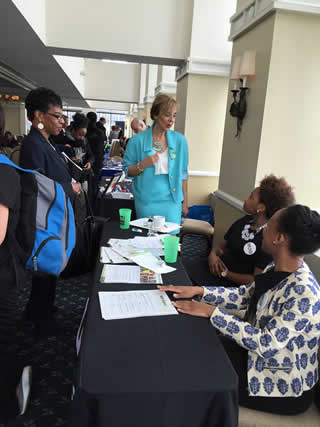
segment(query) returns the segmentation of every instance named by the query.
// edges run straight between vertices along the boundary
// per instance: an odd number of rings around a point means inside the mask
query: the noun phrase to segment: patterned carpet
[[[2,342],[6,341],[6,346],[25,360],[27,364],[31,364],[33,369],[33,382],[30,400],[26,413],[7,424],[6,427],[43,427],[68,426],[69,411],[73,372],[75,364],[75,339],[77,330],[88,293],[88,286],[92,275],[88,274],[67,280],[59,280],[57,288],[56,305],[59,309],[56,315],[57,320],[63,326],[64,332],[61,336],[44,339],[37,341],[34,337],[31,325],[21,320],[23,315],[24,308],[29,296],[30,286],[29,280],[22,292],[17,296],[17,305],[15,298],[0,309],[0,338]],[[182,257],[184,262],[207,254],[207,243],[205,238],[187,235],[183,238]],[[5,426],[0,423],[0,427]]]

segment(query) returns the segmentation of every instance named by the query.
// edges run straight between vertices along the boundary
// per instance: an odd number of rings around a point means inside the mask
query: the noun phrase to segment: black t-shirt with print
[[[272,257],[262,250],[263,229],[258,232],[249,228],[247,229],[254,235],[252,239],[246,240],[242,237],[242,233],[246,225],[250,226],[253,220],[252,216],[246,215],[233,223],[226,233],[224,237],[227,243],[223,256],[220,257],[230,271],[242,274],[253,274],[255,267],[263,269],[272,261]],[[245,252],[245,246],[248,242],[252,242],[255,246],[255,251],[250,255]]]
[[[15,271],[12,256],[12,251],[10,251],[9,242],[9,235],[10,233],[14,235],[17,225],[19,219],[20,201],[21,188],[20,187],[20,177],[17,171],[11,166],[0,164],[0,204],[9,208],[9,215],[6,236],[3,242],[0,246],[0,297],[6,296],[12,287],[16,284]]]

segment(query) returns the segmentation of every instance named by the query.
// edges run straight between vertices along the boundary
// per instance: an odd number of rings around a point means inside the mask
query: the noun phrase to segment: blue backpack
[[[58,276],[63,271],[67,264],[75,244],[75,226],[73,210],[71,203],[60,184],[34,170],[23,169],[16,165],[4,155],[0,154],[0,163],[14,167],[19,172],[21,187],[21,199],[19,220],[14,237],[10,243],[17,254],[20,260],[27,269],[36,272],[41,272]]]

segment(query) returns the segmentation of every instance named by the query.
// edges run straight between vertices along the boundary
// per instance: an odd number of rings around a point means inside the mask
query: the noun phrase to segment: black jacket
[[[94,156],[94,162],[92,167],[93,169],[94,174],[98,177],[100,174],[101,170],[103,166],[104,156],[104,135],[102,131],[96,127],[92,127],[87,129],[87,139],[89,143],[92,152]]]
[[[98,121],[96,124],[96,127],[103,132],[104,140],[105,142],[107,138],[106,137],[106,129],[104,125],[103,126],[102,122]]]
[[[22,143],[20,154],[20,165],[22,168],[33,169],[39,169],[39,171],[48,177],[58,182],[63,186],[64,190],[69,197],[73,200],[73,192],[71,182],[71,176],[67,165],[62,155],[57,147],[53,148],[36,128],[32,127],[27,137],[25,137]]]

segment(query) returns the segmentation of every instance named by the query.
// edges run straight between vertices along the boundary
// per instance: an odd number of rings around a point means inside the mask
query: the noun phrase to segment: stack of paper
[[[136,284],[140,283],[157,284],[161,284],[162,282],[161,274],[158,274],[150,270],[139,266],[117,265],[110,265],[106,264],[103,268],[101,276],[100,282],[105,283],[132,283]]]
[[[100,252],[100,261],[105,264],[116,264],[135,263],[156,273],[163,274],[171,272],[175,270],[175,268],[169,266],[159,257],[164,255],[163,242],[164,236],[140,237],[137,236],[132,239],[111,239],[107,242],[111,247],[101,247]]]
[[[127,259],[122,256],[117,252],[110,247],[101,247],[100,250],[100,262],[105,264],[108,263],[116,263],[114,264],[128,263],[133,262],[128,259]]]
[[[177,315],[178,313],[170,301],[165,292],[157,290],[148,290],[146,291],[135,291],[113,292],[99,292],[99,298],[102,318],[106,320],[131,318],[152,316],[171,315]]]

